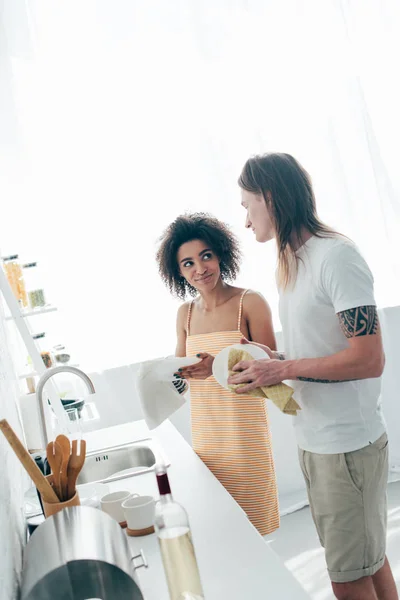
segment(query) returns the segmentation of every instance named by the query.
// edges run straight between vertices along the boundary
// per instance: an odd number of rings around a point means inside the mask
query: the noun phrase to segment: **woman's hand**
[[[177,378],[192,379],[197,379],[202,380],[206,379],[212,375],[212,368],[214,357],[207,353],[200,353],[195,356],[202,359],[200,362],[190,366],[179,369],[175,375]]]

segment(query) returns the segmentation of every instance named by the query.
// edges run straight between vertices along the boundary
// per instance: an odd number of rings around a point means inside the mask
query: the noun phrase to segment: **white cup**
[[[151,496],[140,496],[136,495],[136,497],[132,497],[124,501],[122,505],[123,510],[128,529],[128,533],[132,535],[138,535],[152,532],[155,514],[155,499]]]
[[[130,498],[137,495],[130,492],[126,490],[114,492],[105,495],[101,498],[100,502],[101,506],[101,510],[108,514],[119,523],[122,524],[125,522],[124,511],[121,505]]]

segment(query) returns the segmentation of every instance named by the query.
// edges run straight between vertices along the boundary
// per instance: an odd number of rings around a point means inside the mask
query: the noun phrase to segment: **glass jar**
[[[14,294],[21,307],[25,308],[28,307],[28,301],[22,268],[18,259],[18,255],[12,255],[4,258],[3,257],[4,267],[7,279]]]
[[[32,262],[23,265],[23,272],[25,281],[25,285],[30,308],[34,309],[38,307],[42,307],[46,305],[45,294],[40,279],[40,272],[37,266],[37,262]]]

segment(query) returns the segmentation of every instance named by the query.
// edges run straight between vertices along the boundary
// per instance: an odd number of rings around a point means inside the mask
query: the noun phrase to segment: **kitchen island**
[[[309,596],[286,568],[283,563],[251,524],[242,510],[194,452],[171,423],[167,421],[150,433],[143,420],[85,434],[89,450],[96,450],[145,438],[152,437],[158,442],[171,465],[168,470],[173,497],[184,506],[189,515],[193,538],[206,600],[308,600]],[[127,537],[133,555],[142,549],[149,564],[149,569],[138,569],[137,574],[145,600],[169,600],[168,591],[156,534],[139,538]],[[150,494],[159,497],[154,473],[147,473],[110,483],[110,491],[125,490],[145,495]]]

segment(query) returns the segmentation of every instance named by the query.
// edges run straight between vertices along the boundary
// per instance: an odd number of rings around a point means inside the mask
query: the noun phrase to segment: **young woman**
[[[273,349],[276,345],[269,306],[263,297],[256,292],[236,287],[227,282],[236,279],[241,257],[238,242],[227,226],[211,216],[201,213],[179,216],[163,234],[157,256],[160,276],[173,294],[184,301],[188,294],[195,299],[182,304],[177,314],[177,356],[199,356],[202,360],[196,365],[180,369],[176,376],[190,380],[191,414],[193,448],[199,456],[247,514],[250,520],[263,536],[279,527],[279,513],[276,483],[267,412],[265,400],[244,395],[240,396],[219,386],[212,374],[213,357],[227,346],[240,342],[243,335],[249,340],[264,344]]]

